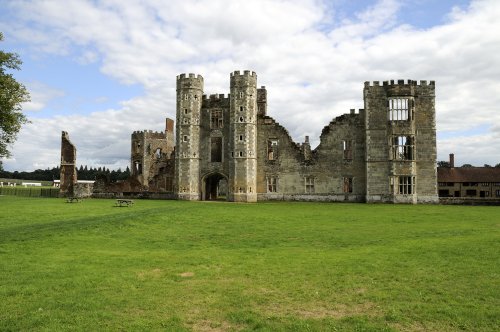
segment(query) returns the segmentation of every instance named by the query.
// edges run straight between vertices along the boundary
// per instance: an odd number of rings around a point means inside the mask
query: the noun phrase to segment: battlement
[[[256,74],[254,71],[246,70],[243,71],[243,73],[242,75],[238,69],[230,74],[231,77],[244,76],[251,76],[256,78],[257,75]]]
[[[203,100],[218,100],[229,99],[229,93],[226,98],[225,94],[211,94],[207,96],[205,93],[202,97]]]
[[[183,73],[177,76],[177,81],[187,79],[194,79],[198,80],[203,81],[203,78],[200,74],[196,75],[193,73],[185,74],[187,73]]]
[[[149,130],[145,130],[143,131],[134,131],[132,134],[132,138],[139,139],[137,138],[156,139],[162,139],[166,138],[166,136],[165,132],[161,132]]]
[[[429,81],[429,83],[425,80],[420,80],[420,82],[419,82],[415,80],[407,79],[409,80],[400,79],[396,81],[394,80],[387,81],[383,81],[382,86],[395,86],[393,85],[399,86],[403,85],[420,86],[435,86],[435,81],[433,80]],[[369,81],[365,81],[364,84],[365,88],[371,87],[376,86],[374,87],[381,86],[379,81],[375,81],[371,82]]]

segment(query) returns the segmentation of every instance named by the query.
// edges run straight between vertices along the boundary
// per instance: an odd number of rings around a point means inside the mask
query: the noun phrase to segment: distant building
[[[496,167],[455,167],[454,162],[454,155],[450,153],[450,167],[438,167],[438,193],[440,198],[452,197],[459,198],[500,199],[500,168]]]

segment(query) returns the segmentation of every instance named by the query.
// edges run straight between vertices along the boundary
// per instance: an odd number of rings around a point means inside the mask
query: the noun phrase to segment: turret
[[[230,122],[231,156],[229,170],[230,175],[228,188],[229,196],[229,200],[247,202],[256,202],[257,198],[256,189],[257,183],[256,179],[257,175],[257,106],[257,76],[255,72],[245,71],[242,73],[236,71],[230,75]]]
[[[177,193],[179,199],[192,200],[200,200],[200,193],[200,120],[204,81],[202,75],[188,74],[190,75],[182,74],[177,77],[177,93],[176,116],[178,120],[176,124],[176,173],[175,177],[176,181],[175,186]]]

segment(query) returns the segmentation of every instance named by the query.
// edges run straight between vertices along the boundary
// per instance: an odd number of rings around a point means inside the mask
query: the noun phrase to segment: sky
[[[22,106],[31,123],[23,127],[11,149],[12,157],[2,161],[5,170],[30,171],[58,166],[60,158],[61,131],[66,131],[77,148],[77,165],[123,169],[130,163],[130,134],[137,130],[163,131],[166,116],[175,119],[175,77],[183,72],[201,74],[204,78],[206,94],[229,93],[229,74],[236,70],[253,70],[258,74],[258,86],[266,86],[268,93],[268,113],[287,129],[297,143],[309,135],[313,147],[318,144],[321,130],[335,117],[363,107],[363,82],[405,79],[436,81],[437,160],[448,160],[449,153],[454,153],[456,166],[467,163],[478,166],[500,164],[500,0],[494,0],[213,0],[43,0],[0,0],[0,30],[5,35],[0,50],[18,53],[23,61],[22,69],[13,74],[31,92],[31,101]]]

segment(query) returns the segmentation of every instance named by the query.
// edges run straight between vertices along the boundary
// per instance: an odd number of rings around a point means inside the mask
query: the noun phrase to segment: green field
[[[232,331],[491,331],[500,327],[500,207],[385,205],[308,203],[282,203],[237,204],[233,203],[136,200],[133,207],[114,207],[114,201],[91,199],[71,204],[62,199],[1,196],[0,204],[0,330],[88,331],[103,330]]]

